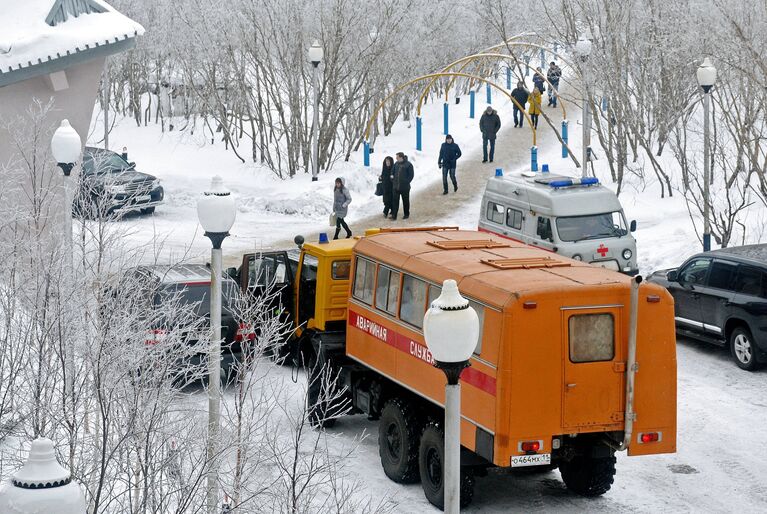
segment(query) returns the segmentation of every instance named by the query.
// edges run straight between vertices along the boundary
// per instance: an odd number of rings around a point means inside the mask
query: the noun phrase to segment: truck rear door
[[[563,345],[563,427],[569,429],[581,429],[595,426],[613,424],[623,420],[624,398],[623,380],[625,369],[620,341],[621,307],[571,308],[562,308]]]

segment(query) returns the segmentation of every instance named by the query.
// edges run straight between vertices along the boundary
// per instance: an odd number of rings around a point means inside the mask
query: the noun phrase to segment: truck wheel
[[[379,423],[379,432],[378,439],[380,459],[385,473],[393,482],[404,483],[412,483],[417,482],[419,477],[418,462],[419,441],[421,430],[415,411],[411,403],[399,398],[394,398],[387,401],[382,411]]]
[[[307,402],[307,406],[310,424],[315,427],[330,428],[334,426],[337,418],[333,417],[334,411],[334,405],[327,399],[333,397],[337,387],[337,383],[322,384],[329,376],[335,378],[337,370],[333,367],[331,363],[324,359],[318,359],[316,355],[313,355],[309,364],[308,371]],[[329,367],[331,372],[326,371]]]
[[[444,432],[441,426],[435,422],[429,422],[423,431],[419,448],[419,468],[422,487],[427,500],[437,508],[444,510],[444,486],[443,479],[444,449]],[[472,472],[461,470],[460,508],[467,507],[473,499],[475,479]]]
[[[600,496],[609,491],[614,480],[616,459],[614,456],[606,457],[575,456],[570,462],[561,462],[560,467],[561,476],[567,488],[576,493],[588,497]]]
[[[749,371],[755,370],[758,366],[756,355],[756,350],[753,338],[749,330],[744,327],[737,327],[732,332],[730,336],[730,346],[731,354],[736,364],[742,369]]]

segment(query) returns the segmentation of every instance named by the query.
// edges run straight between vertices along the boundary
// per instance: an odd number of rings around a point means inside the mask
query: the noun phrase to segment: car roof
[[[756,244],[750,245],[720,248],[707,253],[715,257],[723,257],[732,258],[739,261],[763,266],[767,266],[767,244]],[[706,255],[706,253],[702,253],[701,255]]]
[[[211,271],[209,265],[197,264],[179,264],[175,265],[161,265],[141,266],[138,269],[148,274],[163,284],[203,285],[210,284],[210,278]],[[224,281],[234,282],[228,275],[223,274]]]

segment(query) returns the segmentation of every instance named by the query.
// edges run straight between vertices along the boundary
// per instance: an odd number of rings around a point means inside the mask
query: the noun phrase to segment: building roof
[[[0,87],[41,75],[58,71],[87,60],[116,53],[131,47],[135,44],[135,38],[145,32],[141,25],[120,13],[101,0],[0,0],[0,81]]]

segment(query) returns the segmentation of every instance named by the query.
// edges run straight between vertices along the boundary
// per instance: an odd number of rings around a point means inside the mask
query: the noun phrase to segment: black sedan
[[[678,333],[701,340],[727,347],[737,365],[744,370],[754,370],[762,363],[767,362],[767,244],[761,244],[720,249],[692,256],[678,268],[656,271],[647,280],[667,287],[675,301],[675,318]]]
[[[164,197],[164,190],[155,176],[140,172],[135,169],[135,163],[126,161],[117,153],[107,150],[91,147],[85,147],[83,155],[82,170],[78,190],[73,201],[73,215],[89,218],[98,218],[119,216],[132,211],[138,211],[142,214],[152,214],[156,206],[162,204]]]

